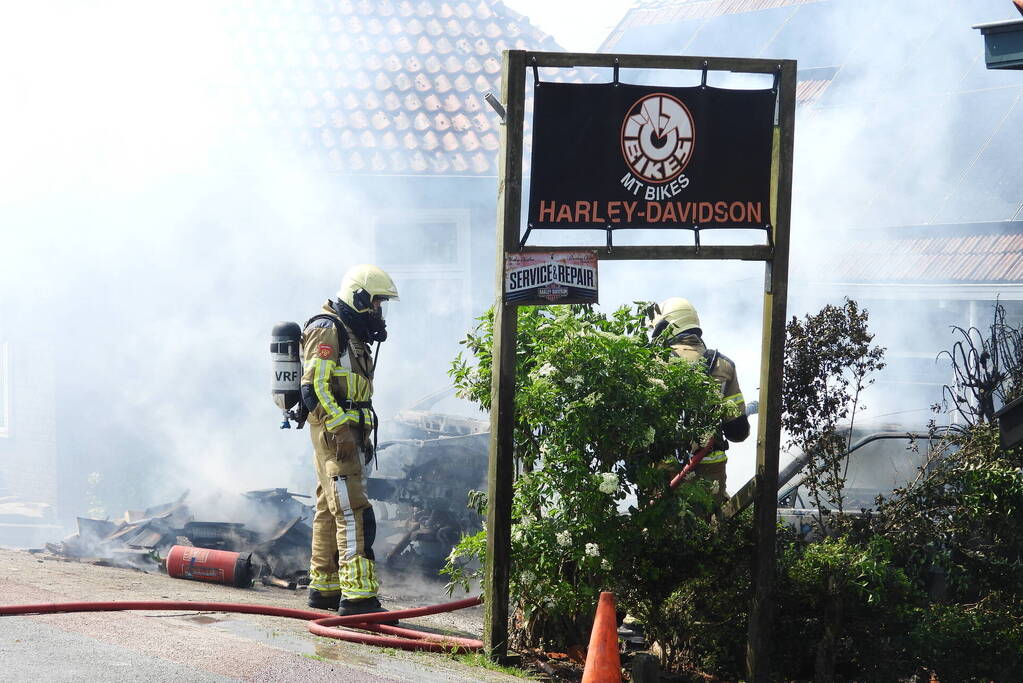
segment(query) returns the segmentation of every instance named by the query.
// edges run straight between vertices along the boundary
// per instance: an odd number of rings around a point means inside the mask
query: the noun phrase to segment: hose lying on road
[[[148,610],[196,610],[252,614],[308,620],[308,631],[318,636],[358,643],[409,650],[420,650],[440,652],[474,652],[482,649],[483,642],[471,639],[430,633],[377,623],[383,621],[412,618],[453,611],[482,604],[481,597],[476,597],[432,606],[350,616],[326,616],[321,612],[250,604],[186,601],[127,601],[50,603],[23,605],[0,606],[0,616],[81,612]],[[338,626],[383,634],[378,635],[334,628]]]

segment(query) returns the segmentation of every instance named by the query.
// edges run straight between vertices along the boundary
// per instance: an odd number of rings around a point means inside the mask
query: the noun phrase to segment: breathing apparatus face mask
[[[386,299],[377,299],[372,302],[371,310],[367,312],[368,329],[370,337],[370,341],[381,342],[385,341],[387,337],[386,322]]]

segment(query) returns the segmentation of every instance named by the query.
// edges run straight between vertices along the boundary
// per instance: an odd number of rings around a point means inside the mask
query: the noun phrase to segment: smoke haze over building
[[[470,126],[451,143],[432,112],[427,125],[449,165],[444,173],[416,171],[413,153],[404,171],[373,172],[373,153],[364,151],[364,173],[331,167],[331,152],[348,148],[331,112],[356,118],[361,106],[325,105],[311,144],[296,144],[294,120],[305,92],[366,95],[354,85],[316,84],[317,73],[345,73],[344,64],[327,68],[331,53],[340,61],[353,49],[303,43],[301,27],[321,20],[324,35],[340,35],[306,3],[248,3],[242,8],[193,1],[166,5],[114,1],[89,6],[68,1],[5,6],[0,24],[0,100],[4,114],[0,130],[0,337],[23,389],[9,401],[16,414],[37,397],[55,404],[56,473],[64,516],[84,512],[89,473],[102,475],[92,491],[108,513],[176,497],[183,489],[288,487],[306,492],[314,482],[307,434],[283,429],[269,395],[269,330],[279,320],[305,321],[335,290],[346,267],[366,261],[395,268],[402,299],[389,313],[390,340],[382,348],[377,402],[383,418],[447,383],[445,369],[471,319],[493,301],[495,178],[474,157],[497,158],[487,146],[498,125],[487,107],[469,117],[467,96],[482,95],[475,82],[458,95]],[[605,51],[799,58],[803,91],[797,122],[790,313],[798,314],[871,288],[843,289],[825,266],[842,229],[1020,220],[1020,187],[997,180],[999,163],[1018,179],[1019,143],[1006,138],[1023,116],[1019,77],[983,70],[981,41],[969,24],[1010,15],[1007,2],[832,2],[780,3],[777,9],[635,25],[604,45]],[[601,306],[686,295],[698,307],[708,343],[734,358],[747,400],[758,395],[763,264],[687,262],[631,264],[603,262],[600,271]],[[960,304],[921,306],[917,289],[887,300],[874,319],[879,343],[920,361],[936,345],[935,334],[951,321],[965,322]],[[933,398],[933,382],[919,392],[868,396],[871,414],[924,409]],[[737,487],[752,473],[754,435],[730,458],[730,487]],[[0,475],[0,495],[35,496],[35,492],[10,472]],[[230,36],[249,35],[265,60],[256,70]],[[712,74],[711,85],[764,88],[762,81]],[[665,236],[648,232],[616,236],[616,243],[650,243]],[[386,127],[364,126],[384,158]],[[293,63],[315,47],[324,67]],[[653,16],[659,3],[637,3],[635,16]],[[532,49],[551,49],[553,42],[526,34]],[[573,243],[603,244],[598,235],[571,235]],[[633,82],[651,82],[658,74],[622,74]],[[723,235],[717,241],[746,242],[749,236]],[[484,63],[489,54],[473,56],[492,83]],[[433,90],[410,86],[422,101]],[[908,326],[899,316],[919,308]],[[537,236],[536,244],[565,237]]]

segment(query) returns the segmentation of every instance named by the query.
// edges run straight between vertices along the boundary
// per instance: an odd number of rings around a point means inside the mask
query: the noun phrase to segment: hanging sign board
[[[504,302],[521,305],[531,305],[597,303],[597,257],[593,251],[563,252],[505,253]]]
[[[770,191],[775,95],[772,90],[729,90],[702,86],[682,88],[640,86],[620,83],[582,84],[540,82],[535,85],[528,225],[529,229],[612,228],[768,228],[770,219],[769,200]]]

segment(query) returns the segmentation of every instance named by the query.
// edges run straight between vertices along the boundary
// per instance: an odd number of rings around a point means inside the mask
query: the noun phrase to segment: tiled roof
[[[227,20],[233,47],[249,80],[260,85],[253,90],[255,124],[282,128],[326,170],[351,173],[496,175],[499,119],[482,97],[488,90],[500,94],[502,52],[507,49],[559,50],[553,40],[498,0],[449,1],[431,0],[327,0],[300,2],[249,0],[244,6],[233,6]],[[544,80],[577,80],[575,73],[566,69]]]
[[[957,226],[934,226],[902,229],[913,234],[905,237],[867,238],[858,237],[843,245],[825,261],[823,272],[829,273],[829,279],[836,282],[992,283],[1021,282],[1023,275],[1023,222],[996,224],[967,229]]]

